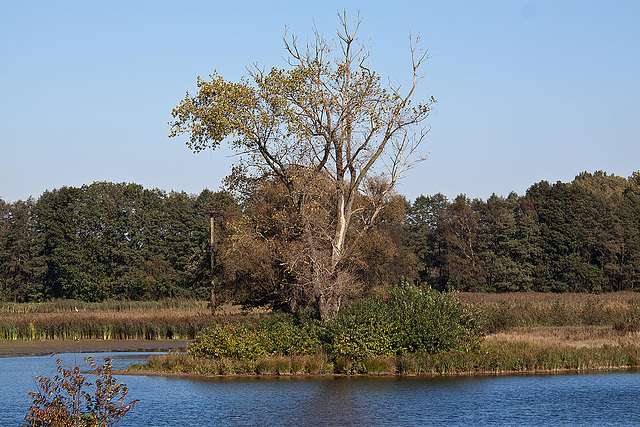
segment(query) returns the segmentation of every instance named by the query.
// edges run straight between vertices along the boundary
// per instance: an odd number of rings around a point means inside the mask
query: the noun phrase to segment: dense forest
[[[141,185],[98,182],[79,188],[67,187],[45,192],[36,200],[30,199],[9,204],[0,201],[0,294],[4,300],[21,301],[35,301],[54,298],[71,298],[94,301],[112,298],[135,299],[156,299],[175,296],[198,297],[205,295],[209,280],[208,218],[201,213],[207,207],[221,207],[233,201],[224,193],[215,193],[205,190],[198,196],[144,189]]]
[[[66,187],[43,193],[39,198],[7,203],[0,199],[0,300],[17,302],[67,298],[95,301],[114,298],[145,300],[178,297],[208,298],[210,286],[210,240],[209,216],[202,212],[213,209],[222,212],[216,223],[215,260],[221,300],[247,304],[268,304],[295,311],[295,286],[286,286],[301,278],[292,277],[280,259],[297,255],[286,203],[278,198],[278,187],[264,182],[247,197],[234,197],[229,192],[203,190],[199,195],[146,189],[136,184],[98,182],[78,188]],[[422,196],[411,202],[399,195],[392,197],[365,238],[360,241],[348,267],[354,284],[351,295],[362,295],[400,282],[414,282],[444,290],[500,292],[525,291],[562,292],[597,292],[640,289],[640,172],[624,178],[602,172],[582,173],[569,183],[543,181],[530,186],[525,195],[491,196],[485,201],[460,195],[451,201],[441,194]]]

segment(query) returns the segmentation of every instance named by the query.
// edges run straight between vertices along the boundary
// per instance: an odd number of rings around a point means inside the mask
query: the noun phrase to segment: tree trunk
[[[344,293],[344,276],[340,270],[344,254],[346,237],[351,217],[351,209],[352,201],[346,198],[342,190],[338,190],[338,200],[336,212],[338,220],[336,230],[332,244],[331,259],[327,275],[323,277],[315,277],[316,301],[320,317],[324,322],[332,319],[337,315],[341,305],[341,300]]]
[[[338,193],[338,202],[336,212],[338,220],[332,246],[332,263],[331,268],[334,276],[337,276],[335,270],[341,259],[346,237],[347,230],[349,225],[350,217],[348,214],[348,205],[345,200],[345,197],[341,189]]]
[[[340,308],[342,295],[332,290],[318,294],[317,301],[318,309],[320,316],[321,320],[326,322],[332,319],[337,315]]]

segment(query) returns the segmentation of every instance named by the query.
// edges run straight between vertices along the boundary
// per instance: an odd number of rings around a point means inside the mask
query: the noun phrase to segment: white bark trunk
[[[340,261],[344,247],[348,225],[348,216],[345,209],[346,207],[344,196],[344,194],[339,194],[338,209],[337,215],[338,219],[332,253],[332,272],[334,272],[336,267]]]

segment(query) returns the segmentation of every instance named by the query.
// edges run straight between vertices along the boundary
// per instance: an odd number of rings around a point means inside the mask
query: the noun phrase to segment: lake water
[[[127,383],[130,389],[129,397],[141,401],[118,426],[184,426],[229,425],[248,426],[261,425],[296,426],[300,425],[327,426],[500,425],[640,425],[640,372],[614,372],[576,375],[437,377],[269,377],[192,379],[118,375],[117,380]],[[34,375],[39,374],[50,376],[56,371],[52,357],[12,357],[0,359],[0,401],[5,402],[0,411],[0,426],[20,426],[30,403],[27,393],[35,387]],[[107,356],[114,358],[114,367],[119,368],[144,361],[150,353],[94,353],[98,361]],[[72,364],[82,359],[81,354],[57,355]]]

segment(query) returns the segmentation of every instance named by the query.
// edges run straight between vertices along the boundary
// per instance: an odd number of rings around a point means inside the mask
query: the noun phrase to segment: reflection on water
[[[349,425],[357,426],[422,425],[640,425],[640,375],[634,371],[578,375],[456,377],[268,377],[191,379],[137,376],[117,376],[129,386],[131,398],[139,399],[140,403],[119,425],[135,426],[220,425]],[[0,358],[0,398],[8,404],[0,415],[0,425],[19,425],[29,404],[27,394],[34,384],[33,377],[36,373],[51,374],[54,369],[53,360],[45,357]],[[148,355],[138,353],[114,354],[114,366],[119,367],[143,361]],[[101,360],[102,355],[96,353],[96,359]]]

